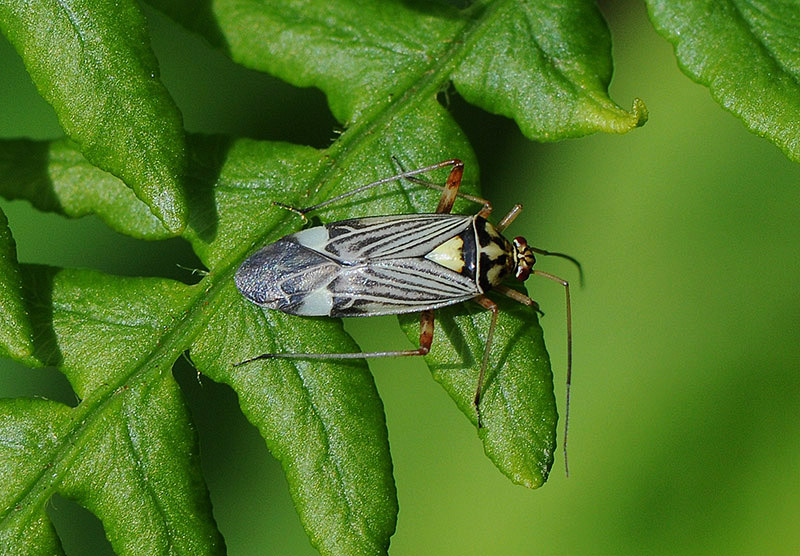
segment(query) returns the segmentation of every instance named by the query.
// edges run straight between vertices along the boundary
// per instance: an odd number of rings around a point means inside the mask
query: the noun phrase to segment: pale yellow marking
[[[464,243],[462,237],[455,236],[437,247],[426,255],[425,258],[456,272],[462,272],[465,266],[465,262],[463,256],[463,247]]]
[[[494,286],[498,285],[502,282],[501,273],[504,269],[501,265],[494,265],[487,271],[486,277],[490,284]]]
[[[490,260],[494,261],[503,256],[506,252],[499,243],[493,241],[486,246],[481,248],[481,252],[486,254]]]

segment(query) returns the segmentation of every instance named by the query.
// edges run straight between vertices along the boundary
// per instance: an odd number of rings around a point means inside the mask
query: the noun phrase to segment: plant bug
[[[501,283],[511,274],[522,282],[534,273],[564,286],[566,297],[567,362],[564,446],[565,466],[568,472],[566,457],[572,358],[571,306],[568,281],[534,268],[535,254],[560,256],[580,265],[569,256],[530,247],[522,236],[507,241],[501,234],[521,212],[522,206],[518,204],[494,226],[486,220],[492,209],[487,200],[459,192],[464,164],[456,158],[375,181],[303,210],[275,203],[304,217],[307,213],[368,189],[404,179],[443,191],[435,213],[390,215],[349,219],[309,228],[286,236],[260,249],[243,262],[235,274],[235,282],[241,294],[257,305],[299,316],[359,317],[421,312],[419,348],[410,350],[352,353],[265,353],[235,364],[239,366],[258,360],[274,358],[347,359],[426,355],[432,346],[435,309],[472,299],[492,314],[473,401],[481,428],[480,400],[499,308],[486,294],[491,289],[538,311],[538,305],[529,297]],[[482,205],[481,210],[473,216],[450,214],[457,196]],[[446,183],[442,186],[420,179],[419,175],[451,166]]]

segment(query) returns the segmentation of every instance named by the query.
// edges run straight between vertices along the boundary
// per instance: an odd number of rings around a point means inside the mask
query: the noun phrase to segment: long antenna
[[[575,258],[567,254],[559,252],[555,252],[542,249],[531,246],[529,246],[534,253],[539,254],[546,256],[552,256],[562,258],[571,262],[577,267],[579,274],[579,283],[582,289],[585,284],[583,271],[581,263]]]

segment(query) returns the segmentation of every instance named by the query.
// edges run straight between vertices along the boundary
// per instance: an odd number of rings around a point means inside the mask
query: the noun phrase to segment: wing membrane
[[[415,214],[372,217],[345,220],[302,231],[292,235],[299,243],[345,264],[356,264],[369,260],[422,257],[439,245],[470,227],[472,220],[472,216],[441,214]]]
[[[373,261],[360,265],[344,266],[330,286],[333,297],[331,316],[357,316],[406,313],[438,308],[468,300],[480,294],[474,281],[424,258],[405,258]]]

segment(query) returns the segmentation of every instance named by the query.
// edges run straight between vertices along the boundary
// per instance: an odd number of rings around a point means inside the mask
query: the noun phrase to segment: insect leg
[[[490,214],[492,209],[490,202],[486,199],[458,191],[455,195],[458,197],[468,200],[477,204],[484,205],[479,214],[479,216],[486,218]],[[421,178],[412,176],[413,177],[406,177],[407,180],[413,183],[441,191],[446,190],[446,184],[445,186],[434,183]]]
[[[498,285],[493,288],[493,291],[496,291],[520,303],[531,307],[541,315],[543,314],[537,302],[533,300],[529,297],[516,290],[503,285]]]
[[[533,270],[534,274],[550,279],[562,285],[565,289],[566,305],[567,359],[566,382],[566,393],[564,423],[564,433],[563,450],[565,462],[565,470],[567,477],[569,474],[568,462],[567,455],[567,444],[569,420],[571,380],[572,356],[572,333],[571,300],[569,288],[569,282],[561,278],[539,270]],[[541,313],[538,304],[533,300],[527,296],[513,289],[501,285],[494,288],[494,290],[518,302],[532,307],[536,310]]]
[[[484,205],[477,215],[486,219],[491,212],[492,208],[488,200],[460,193],[459,190],[463,174],[463,164],[452,169],[446,181],[445,186],[441,187],[422,180],[414,180],[418,183],[442,190],[442,195],[437,206],[436,213],[451,213],[456,197],[462,197]]]
[[[440,198],[439,202],[435,211],[437,213],[450,213],[457,197],[463,174],[463,164],[453,167],[447,179]]]
[[[491,311],[492,315],[483,356],[474,398],[473,402],[477,415],[478,427],[482,428],[482,422],[480,410],[480,404],[483,387],[483,383],[488,362],[499,310],[497,304],[486,296],[480,295],[473,300],[486,309]]]
[[[308,213],[356,194],[381,185],[404,179],[412,178],[414,176],[450,166],[454,167],[451,174],[460,168],[458,182],[460,185],[460,173],[463,172],[463,162],[458,159],[450,159],[418,169],[402,172],[393,176],[387,177],[356,188],[340,195],[333,197],[315,205],[301,209],[295,208],[280,202],[275,202],[272,204],[285,208],[302,216]],[[441,188],[432,184],[428,184],[434,188]]]
[[[421,313],[420,322],[420,347],[412,350],[403,350],[372,352],[344,353],[267,353],[233,364],[233,366],[238,367],[259,360],[280,358],[281,359],[364,359],[388,357],[417,356],[423,356],[429,353],[432,343],[434,327],[434,314],[432,310],[426,310]]]
[[[495,226],[495,229],[499,232],[501,232],[507,228],[516,218],[522,210],[522,204],[516,204]]]

